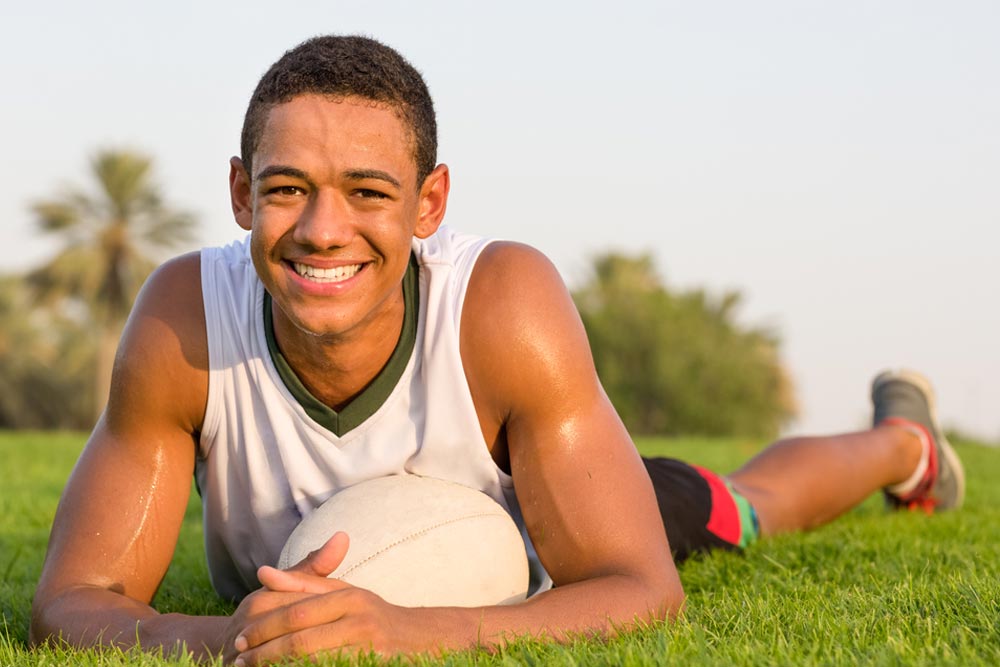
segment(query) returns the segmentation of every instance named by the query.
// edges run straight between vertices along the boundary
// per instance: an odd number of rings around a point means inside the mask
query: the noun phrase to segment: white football
[[[349,551],[340,566],[329,576],[372,591],[390,603],[409,607],[432,606],[477,606],[515,603],[526,598],[529,582],[529,572],[524,543],[510,515],[487,494],[455,483],[412,475],[381,477],[351,486],[335,494],[301,522],[290,535],[280,555],[278,567],[284,569],[298,563],[338,531],[346,532],[350,539]]]

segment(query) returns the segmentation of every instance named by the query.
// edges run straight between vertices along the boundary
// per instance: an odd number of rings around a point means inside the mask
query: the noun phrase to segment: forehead
[[[325,163],[339,169],[393,166],[396,171],[415,171],[411,134],[395,110],[386,105],[356,97],[334,98],[309,94],[298,96],[269,110],[253,158],[255,174],[270,164],[285,164],[303,167],[303,163]]]

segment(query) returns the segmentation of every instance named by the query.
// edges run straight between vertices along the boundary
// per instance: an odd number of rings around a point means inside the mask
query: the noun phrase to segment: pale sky
[[[191,2],[151,3],[59,0],[0,9],[0,54],[3,76],[0,110],[0,271],[27,268],[54,250],[34,233],[27,204],[67,184],[84,182],[89,156],[100,147],[130,147],[152,154],[168,200],[201,216],[200,244],[222,244],[242,234],[231,219],[226,183],[229,157],[237,153],[243,111],[258,77],[282,52],[315,33],[367,33],[399,49],[425,76],[439,110],[440,159],[452,168],[453,190],[446,223],[463,231],[527,242],[549,254],[571,287],[583,281],[590,258],[605,251],[652,252],[668,286],[740,290],[746,298],[740,319],[779,331],[783,358],[795,382],[803,414],[789,432],[825,432],[863,427],[869,419],[868,384],[882,367],[905,365],[925,371],[937,385],[943,421],[992,440],[1000,435],[1000,2],[926,1],[586,2]]]

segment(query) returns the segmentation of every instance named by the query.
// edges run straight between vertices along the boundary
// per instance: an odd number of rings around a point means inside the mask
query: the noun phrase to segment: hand
[[[305,588],[300,584],[287,590],[278,589],[272,590],[265,586],[245,597],[230,618],[223,645],[223,657],[227,664],[235,661],[240,652],[236,645],[245,646],[245,640],[237,643],[246,627],[256,619],[319,593],[345,586],[341,581],[326,578],[342,561],[349,547],[349,540],[347,534],[338,531],[323,546],[307,555],[302,561],[285,571],[265,566],[259,569],[258,576],[272,574],[288,576],[292,573],[300,573],[308,576],[309,588]]]
[[[361,651],[370,650],[387,653],[418,649],[414,640],[420,633],[401,631],[409,614],[416,615],[416,611],[391,605],[370,591],[327,577],[339,565],[348,549],[347,534],[337,533],[322,547],[287,571],[265,566],[258,569],[258,578],[264,587],[247,598],[234,615],[234,627],[241,627],[232,643],[227,643],[227,658],[246,666],[266,664],[292,656],[299,657],[335,650]]]

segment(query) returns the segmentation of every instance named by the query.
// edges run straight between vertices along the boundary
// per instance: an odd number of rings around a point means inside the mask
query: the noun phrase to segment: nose
[[[336,192],[319,189],[314,192],[296,223],[293,232],[293,240],[298,244],[320,250],[343,247],[349,244],[355,233],[352,217],[346,202]]]

